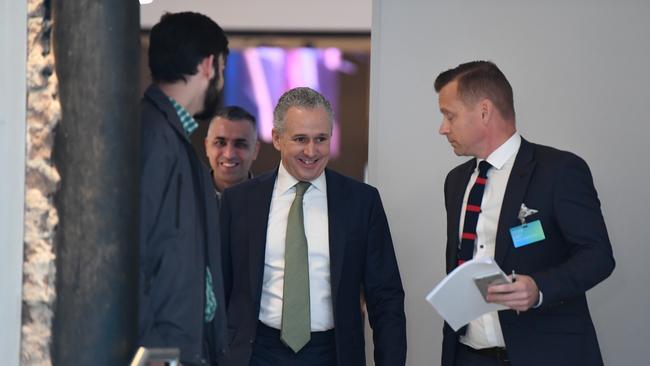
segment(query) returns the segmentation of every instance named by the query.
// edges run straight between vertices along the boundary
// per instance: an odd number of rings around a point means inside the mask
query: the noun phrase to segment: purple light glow
[[[230,104],[243,104],[239,98],[251,99],[257,110],[259,138],[266,142],[272,142],[273,114],[273,109],[279,98],[284,92],[292,88],[306,86],[323,93],[330,101],[336,116],[338,101],[337,96],[338,84],[337,73],[349,68],[343,59],[341,51],[335,48],[322,49],[308,48],[298,48],[287,50],[279,48],[262,47],[244,49],[241,53],[249,81],[249,85],[238,85],[230,91],[233,95]],[[340,150],[340,126],[334,121],[330,152],[331,157],[338,157]]]
[[[249,48],[243,51],[244,59],[250,75],[252,93],[256,102],[258,111],[258,129],[259,137],[264,141],[271,142],[272,138],[273,116],[273,112],[274,106],[265,74],[262,62],[257,48]]]

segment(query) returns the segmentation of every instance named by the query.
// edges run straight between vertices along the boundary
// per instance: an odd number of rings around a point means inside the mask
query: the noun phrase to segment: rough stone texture
[[[53,195],[58,188],[60,177],[51,160],[54,128],[60,119],[60,106],[57,94],[58,83],[54,69],[54,58],[51,50],[49,11],[44,0],[28,0],[27,121],[27,146],[25,214],[25,236],[22,326],[21,365],[28,366],[47,366],[52,364],[50,356],[51,332],[55,291],[55,258],[53,244],[55,231],[59,220],[53,201]]]

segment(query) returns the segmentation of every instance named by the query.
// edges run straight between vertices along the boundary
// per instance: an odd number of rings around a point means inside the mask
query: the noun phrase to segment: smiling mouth
[[[219,165],[226,168],[234,168],[238,166],[239,164],[240,163],[230,162],[221,162]]]
[[[316,161],[317,163],[319,159],[307,159],[299,158],[298,160],[302,163],[307,166],[312,166],[316,164]]]

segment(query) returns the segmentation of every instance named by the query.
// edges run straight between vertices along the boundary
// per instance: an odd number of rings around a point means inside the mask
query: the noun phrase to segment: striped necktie
[[[485,160],[478,163],[479,173],[473,186],[470,191],[467,202],[465,213],[463,229],[458,253],[457,266],[465,262],[472,259],[474,251],[475,241],[477,236],[476,232],[478,219],[481,212],[481,205],[487,179],[487,172],[493,166]]]

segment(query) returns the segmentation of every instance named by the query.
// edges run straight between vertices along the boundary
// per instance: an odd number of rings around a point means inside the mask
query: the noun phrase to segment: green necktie
[[[303,197],[310,184],[309,182],[298,182],[296,186],[296,194],[288,215],[285,248],[285,258],[281,340],[296,353],[310,340],[310,302],[308,248],[304,227],[303,212]]]

